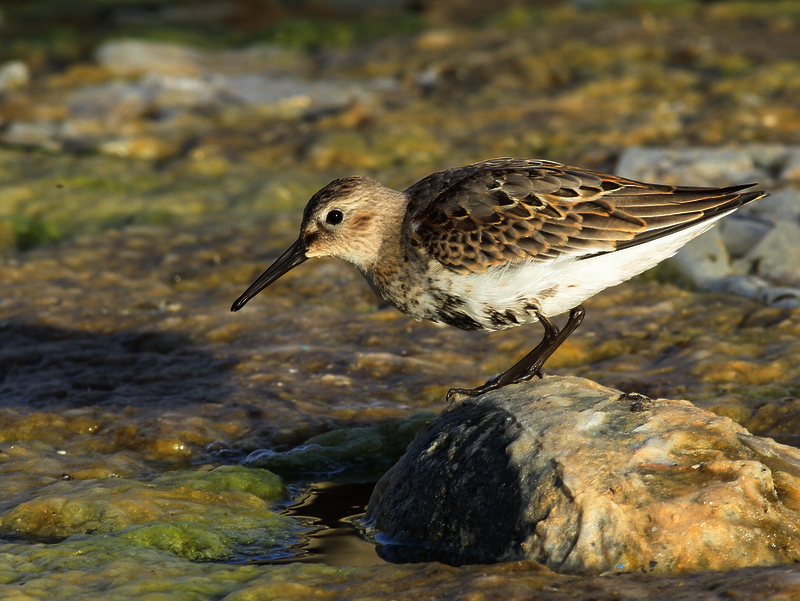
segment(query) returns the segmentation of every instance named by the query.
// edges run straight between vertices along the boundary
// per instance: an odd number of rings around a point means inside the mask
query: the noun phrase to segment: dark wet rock
[[[549,377],[539,381],[506,387],[474,399],[464,397],[420,434],[393,470],[377,485],[364,519],[370,533],[384,544],[383,555],[398,562],[438,559],[452,564],[534,559],[561,573],[594,574],[612,571],[666,573],[778,565],[800,561],[800,450],[754,436],[729,419],[698,408],[686,401],[651,399],[635,393],[625,394],[579,378]]]
[[[787,286],[776,286],[756,276],[732,276],[713,281],[711,285],[716,291],[740,295],[757,300],[758,302],[770,307],[789,309],[795,309],[800,307],[800,288]]]

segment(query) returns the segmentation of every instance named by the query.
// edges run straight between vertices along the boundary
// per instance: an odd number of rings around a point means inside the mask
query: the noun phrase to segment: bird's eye
[[[327,213],[326,217],[326,221],[328,224],[335,225],[341,223],[344,217],[343,212],[337,209],[333,209]]]

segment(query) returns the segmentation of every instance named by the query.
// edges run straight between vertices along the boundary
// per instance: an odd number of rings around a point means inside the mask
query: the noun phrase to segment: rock
[[[773,222],[785,220],[800,222],[800,190],[792,188],[787,188],[780,190],[770,190],[770,195],[757,201],[744,206],[734,214],[740,217],[745,217]]]
[[[268,108],[273,112],[294,116],[331,111],[342,110],[356,100],[367,101],[371,99],[370,85],[361,82],[328,80],[324,81],[306,81],[291,77],[277,78],[254,74],[221,78],[219,82],[221,94],[231,100],[245,105]]]
[[[113,81],[107,83],[83,87],[70,94],[66,101],[71,115],[84,120],[94,119],[115,124],[125,124],[140,117],[150,109],[155,99],[155,93],[154,86],[137,84],[120,81]]]
[[[639,180],[678,185],[724,185],[740,183],[758,182],[763,186],[774,179],[785,184],[800,180],[800,147],[774,144],[751,144],[743,147],[690,148],[649,148],[636,146],[626,149],[619,159],[616,170],[618,175]]]
[[[737,261],[739,272],[755,274],[785,282],[800,285],[800,225],[790,221],[781,221],[776,223],[770,232],[742,258]]]
[[[623,393],[580,378],[547,377],[542,380],[510,386],[455,404],[419,434],[397,465],[378,483],[364,518],[365,530],[383,544],[382,555],[397,561],[432,559],[454,563],[533,559],[561,573],[580,574],[639,571],[665,573],[778,565],[800,561],[800,451],[751,434],[729,419],[698,408],[687,401],[658,399]]]
[[[105,533],[119,538],[122,549],[125,541],[165,550],[190,560],[226,559],[236,555],[243,546],[255,544],[265,549],[296,544],[300,529],[294,520],[274,510],[272,505],[289,493],[280,478],[264,470],[254,470],[238,466],[220,466],[213,470],[181,471],[157,476],[146,481],[110,477],[72,481],[68,479],[54,482],[36,497],[0,514],[0,533],[31,541],[44,540],[52,541],[78,535]]]
[[[734,294],[754,299],[767,306],[791,309],[800,307],[800,287],[775,286],[759,277],[750,275],[732,276],[707,283],[706,287],[710,290]]]
[[[299,74],[307,72],[311,64],[309,58],[297,50],[269,44],[257,44],[242,48],[213,51],[204,51],[192,46],[172,43],[133,39],[116,39],[100,44],[95,53],[95,58],[100,65],[121,76],[132,77],[148,74],[180,77],[185,76],[200,77],[217,73],[228,74],[257,73],[277,75]]]
[[[25,62],[17,60],[4,63],[0,66],[0,91],[22,88],[26,87],[30,80],[30,70]]]
[[[333,474],[345,471],[365,473],[376,466],[381,470],[375,476],[376,480],[386,468],[386,461],[394,461],[399,458],[418,430],[435,417],[431,412],[417,412],[407,418],[377,426],[336,429],[310,438],[302,445],[282,453],[266,449],[255,450],[242,462],[246,467],[267,469],[281,475]]]
[[[61,144],[59,137],[62,127],[57,123],[46,121],[36,121],[32,122],[18,121],[10,123],[2,134],[2,140],[5,144],[36,147],[55,152],[61,150]]]
[[[189,124],[199,127],[204,116],[223,114],[227,110],[241,110],[252,116],[293,120],[342,111],[352,106],[368,106],[377,93],[391,89],[391,82],[380,78],[368,81],[342,80],[313,81],[284,76],[270,76],[261,74],[196,76],[178,76],[152,73],[135,82],[115,81],[83,87],[71,93],[67,99],[69,118],[59,121],[13,121],[0,135],[0,140],[8,144],[41,148],[53,152],[67,150],[108,154],[154,161],[175,156],[185,144],[190,132]]]
[[[765,170],[757,166],[748,148],[693,148],[683,149],[649,148],[634,146],[625,150],[619,159],[616,170],[617,175],[637,180],[675,185],[687,185],[708,186],[755,182],[762,182],[769,177]]]
[[[740,258],[752,250],[774,227],[773,222],[764,219],[750,218],[738,211],[732,215],[722,220],[712,231],[717,232],[727,252],[731,257]]]
[[[725,277],[731,274],[730,257],[721,237],[719,230],[716,228],[688,242],[671,260],[675,265],[697,285],[702,287],[706,283],[714,279]]]
[[[132,76],[153,72],[169,75],[176,75],[199,74],[202,70],[201,64],[204,53],[191,47],[179,44],[131,39],[109,40],[98,47],[95,57],[99,64],[120,75],[127,76]]]
[[[790,184],[800,178],[800,148],[780,145],[756,144],[737,148],[710,148],[674,149],[631,147],[622,154],[616,170],[619,175],[639,180],[681,185],[721,185],[756,182],[760,188],[769,190],[770,195],[747,205],[724,219],[710,232],[691,241],[671,261],[698,286],[708,289],[747,290],[753,287],[746,283],[719,282],[732,274],[758,276],[779,285],[781,291],[764,295],[764,286],[759,285],[751,297],[780,298],[780,303],[793,303],[785,294],[785,284],[800,284],[800,251],[797,242],[800,238],[800,190],[790,187],[773,191],[771,183]]]
[[[780,174],[780,179],[785,182],[796,186],[800,185],[800,148],[794,148],[787,156]]]

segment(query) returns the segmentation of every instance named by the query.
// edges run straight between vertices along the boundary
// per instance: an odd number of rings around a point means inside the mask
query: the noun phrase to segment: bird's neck
[[[380,199],[376,202],[377,218],[371,238],[380,242],[370,255],[370,261],[357,266],[376,290],[383,291],[387,282],[393,279],[402,278],[409,260],[409,253],[413,251],[403,241],[404,221],[408,203],[408,198],[405,193],[386,188],[380,194]]]

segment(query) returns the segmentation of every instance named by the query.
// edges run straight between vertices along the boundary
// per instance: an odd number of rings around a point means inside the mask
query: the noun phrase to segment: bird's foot
[[[539,370],[531,373],[530,372],[514,379],[507,377],[509,372],[504,372],[488,380],[482,385],[472,389],[460,388],[454,388],[449,390],[446,396],[447,403],[457,402],[457,396],[466,396],[473,397],[480,396],[488,392],[499,389],[507,385],[529,381],[535,377],[542,378],[544,374]]]
[[[585,314],[584,308],[580,304],[571,310],[567,324],[560,330],[544,315],[537,312],[537,316],[545,330],[545,334],[541,342],[523,358],[506,371],[490,379],[483,385],[473,389],[451,389],[446,396],[447,402],[452,402],[458,395],[471,396],[478,396],[511,384],[529,381],[534,377],[542,377],[542,367],[547,360],[581,323]]]

